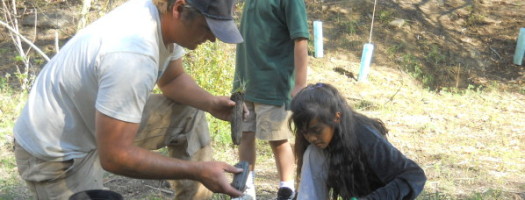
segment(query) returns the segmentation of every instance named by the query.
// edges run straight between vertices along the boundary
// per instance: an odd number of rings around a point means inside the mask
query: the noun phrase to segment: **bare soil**
[[[345,54],[348,61],[359,62],[363,45],[371,40],[375,46],[373,60],[375,64],[400,68],[410,72],[415,73],[413,68],[416,63],[422,72],[433,75],[434,80],[428,82],[423,85],[438,90],[444,87],[458,87],[465,88],[469,85],[482,86],[492,81],[504,83],[524,83],[524,66],[519,66],[512,63],[518,33],[520,28],[525,26],[525,5],[523,1],[517,0],[391,0],[377,1],[372,37],[370,39],[370,27],[372,19],[373,1],[369,0],[339,1],[328,1],[321,2],[310,0],[309,5],[310,19],[324,21],[325,27],[324,31],[326,52],[330,54]],[[404,20],[404,25],[390,24],[396,19]]]

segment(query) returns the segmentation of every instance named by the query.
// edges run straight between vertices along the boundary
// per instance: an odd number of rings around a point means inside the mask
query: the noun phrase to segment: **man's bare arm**
[[[207,188],[214,192],[224,193],[233,196],[240,196],[242,193],[230,186],[225,176],[225,172],[236,173],[241,170],[222,162],[191,162],[167,157],[133,145],[133,142],[138,128],[138,124],[121,121],[105,115],[97,111],[96,118],[96,138],[101,165],[107,171],[117,174],[135,178],[150,179],[189,179],[202,182]]]

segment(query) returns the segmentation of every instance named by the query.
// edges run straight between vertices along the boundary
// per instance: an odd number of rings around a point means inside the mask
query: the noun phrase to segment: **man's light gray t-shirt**
[[[23,148],[36,157],[46,160],[66,160],[82,157],[88,152],[96,148],[95,133],[95,116],[96,110],[106,115],[116,119],[132,123],[140,123],[142,113],[145,103],[156,83],[170,61],[178,59],[184,55],[184,50],[178,45],[165,46],[161,35],[160,20],[158,10],[150,0],[132,0],[122,5],[87,27],[74,36],[49,63],[47,63],[36,79],[29,95],[28,101],[15,125],[14,131],[16,140]]]

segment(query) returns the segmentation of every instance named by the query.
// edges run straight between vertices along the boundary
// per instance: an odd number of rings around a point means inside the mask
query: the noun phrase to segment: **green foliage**
[[[446,67],[446,55],[437,44],[423,44],[422,49],[428,49],[421,52],[427,52],[422,56],[418,56],[411,53],[405,53],[406,51],[407,44],[401,42],[393,45],[389,46],[386,50],[388,57],[396,59],[397,62],[402,68],[405,71],[413,77],[421,82],[425,88],[430,88],[432,89],[436,87],[437,81],[435,77],[439,76],[439,74],[434,74],[437,73],[429,70],[433,68],[429,66],[435,66]]]
[[[343,30],[345,30],[347,34],[352,35],[356,34],[360,31],[359,30],[360,25],[358,21],[354,20],[351,20],[342,22],[341,21],[343,28],[344,26]]]
[[[485,23],[485,17],[480,11],[480,4],[482,4],[482,2],[480,1],[472,1],[472,4],[464,8],[469,13],[465,21],[465,24],[463,24],[467,27],[479,25]]]
[[[212,200],[229,200],[232,198],[230,197],[229,196],[224,194],[214,193],[212,197]]]
[[[466,200],[475,200],[492,199],[509,199],[509,197],[505,197],[504,193],[500,190],[493,189],[489,189],[485,191],[480,193],[475,193],[472,195],[466,198]]]
[[[398,53],[404,51],[405,47],[406,49],[406,44],[404,43],[399,43],[392,45],[388,46],[387,51],[388,56],[392,58],[394,58],[397,52]]]
[[[6,74],[5,77],[0,77],[0,157],[0,199],[30,199],[19,190],[27,189],[24,183],[18,178],[18,174],[16,168],[16,164],[12,149],[13,147],[12,131],[14,124],[14,122],[26,98],[27,94],[26,92],[13,92],[15,91],[9,84],[11,74]],[[25,194],[27,194],[26,190]]]
[[[313,40],[313,36],[313,35],[309,37],[311,37],[311,41],[309,43],[308,41],[307,47],[308,55],[310,56],[314,56],[315,54],[315,48]]]
[[[394,11],[390,10],[381,10],[377,13],[377,18],[379,22],[384,23],[388,23],[394,19],[395,15]]]
[[[415,199],[422,200],[436,200],[449,199],[451,198],[447,195],[437,191],[430,193],[425,190]]]
[[[233,93],[238,93],[236,92],[240,93],[244,93],[246,89],[246,82],[241,81],[238,88],[234,88],[232,92]]]
[[[409,53],[403,56],[401,65],[405,71],[406,71],[412,76],[418,80],[420,80],[424,87],[431,87],[435,85],[434,82],[434,78],[432,74],[425,71],[424,67],[423,66],[417,57]]]
[[[38,57],[39,58],[35,58],[34,61],[35,65],[40,66],[45,64],[46,60],[42,58]]]
[[[26,190],[26,188],[25,183],[22,182],[17,179],[17,174],[13,173],[11,176],[7,177],[4,176],[0,181],[0,199],[4,200],[15,199],[29,199],[31,198],[27,195],[28,191],[22,192],[19,190]]]
[[[370,110],[376,107],[376,106],[373,101],[365,100],[364,99],[357,102],[357,103],[353,105],[354,108],[360,110]]]
[[[195,50],[189,52],[185,59],[185,71],[192,76],[201,87],[215,95],[229,95],[231,91],[231,87],[234,71],[234,54],[226,54],[228,48],[234,48],[234,46],[225,44],[220,42],[213,43],[204,43]]]
[[[0,77],[0,92],[4,93],[9,91],[11,89],[9,83],[9,79],[11,76],[11,74],[7,73],[6,72],[5,77]]]
[[[215,118],[209,114],[206,114],[207,117],[210,134],[212,138],[212,142],[218,145],[219,146],[223,146],[232,144],[231,131],[229,122],[223,121]]]
[[[22,62],[26,59],[22,56],[18,55],[19,56],[15,56],[14,59],[16,62]]]
[[[431,44],[430,47],[430,51],[425,55],[425,59],[428,63],[437,64],[435,65],[441,64],[445,64],[446,57],[442,51],[441,50],[439,46],[435,44]]]
[[[225,44],[221,42],[212,43],[208,42],[200,46],[195,50],[189,52],[185,59],[185,71],[192,76],[200,86],[209,92],[214,95],[220,95],[229,96],[232,91],[232,84],[235,65],[235,55],[233,54],[223,53],[228,51],[232,52],[235,46]],[[215,118],[207,113],[207,117],[209,124],[210,133],[212,137],[212,141],[221,144],[231,144],[230,127],[229,123]],[[244,88],[237,88],[237,90],[244,90]]]
[[[470,27],[468,26],[473,26],[483,24],[485,20],[485,17],[482,15],[475,13],[471,13],[467,18],[466,23],[465,21],[465,26]]]
[[[519,94],[525,95],[525,87],[521,87],[519,88],[518,89],[518,93],[521,93]]]

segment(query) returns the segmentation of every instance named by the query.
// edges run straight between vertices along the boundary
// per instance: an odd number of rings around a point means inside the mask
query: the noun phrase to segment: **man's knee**
[[[213,151],[211,147],[211,145],[207,145],[201,148],[191,155],[189,155],[187,149],[186,145],[184,145],[170,146],[172,145],[168,146],[168,152],[170,157],[186,160],[195,161],[209,161],[213,160]]]
[[[200,182],[189,180],[170,180],[172,181],[168,181],[172,187],[175,191],[175,199],[201,199],[205,200],[207,199],[211,199],[213,193],[209,190],[202,184]]]

